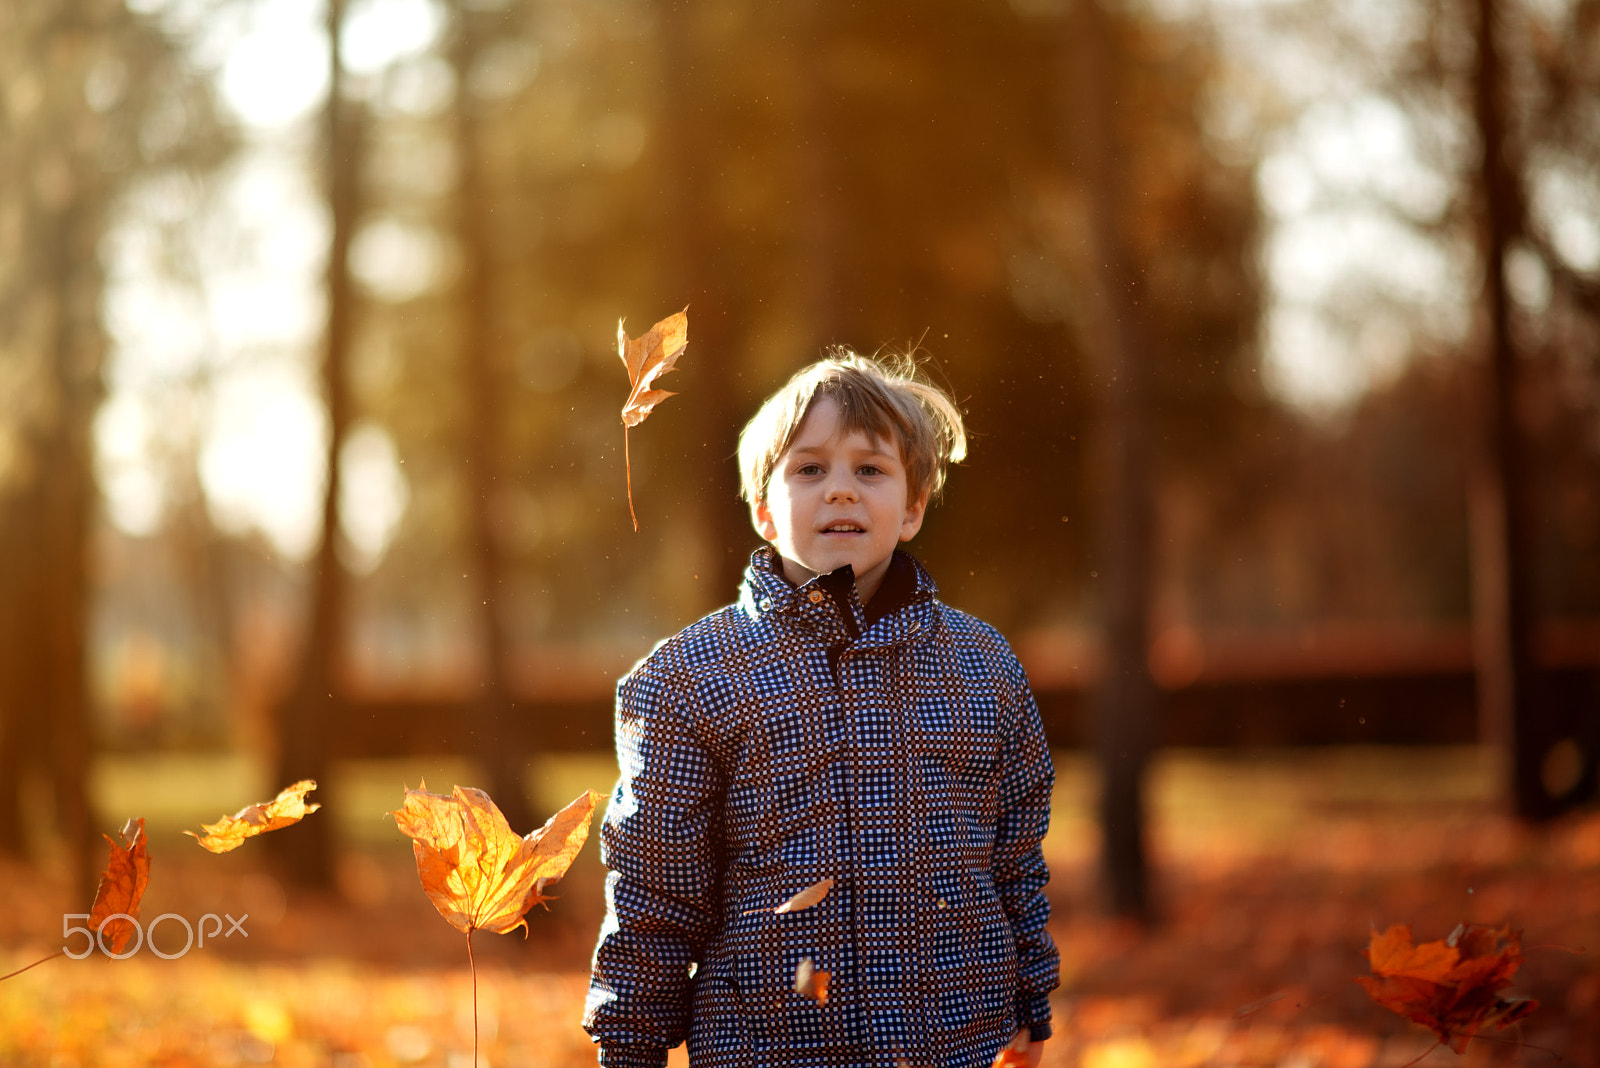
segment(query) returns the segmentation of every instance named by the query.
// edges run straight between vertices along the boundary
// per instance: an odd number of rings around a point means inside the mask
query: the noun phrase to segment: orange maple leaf
[[[216,824],[202,824],[203,836],[191,831],[183,832],[197,839],[202,847],[214,853],[223,853],[237,848],[245,839],[297,823],[306,815],[319,809],[319,804],[305,804],[305,794],[317,786],[315,780],[302,780],[284,789],[271,801],[247,806],[232,816],[224,816]]]
[[[813,958],[805,957],[798,962],[793,988],[796,993],[825,1006],[828,1002],[830,979],[831,973],[816,966]]]
[[[533,905],[547,901],[543,889],[561,878],[587,839],[590,820],[600,795],[588,790],[550,818],[542,828],[523,837],[515,834],[494,802],[481,790],[456,786],[450,796],[427,793],[424,787],[406,791],[403,807],[392,813],[400,830],[412,839],[420,883],[440,914],[453,926],[469,935],[478,928],[504,934],[520,926],[527,931],[524,915]]]
[[[1374,931],[1366,953],[1374,974],[1356,978],[1379,1004],[1433,1030],[1444,1044],[1460,1054],[1478,1030],[1490,1024],[1502,1028],[1526,1017],[1538,1007],[1533,999],[1501,997],[1500,991],[1509,984],[1521,963],[1520,931],[1461,923],[1446,939],[1414,945],[1409,925],[1395,925],[1381,933]]]
[[[657,378],[675,369],[676,360],[687,345],[687,308],[659,321],[638,339],[628,339],[624,327],[624,320],[619,320],[617,333],[619,354],[629,375],[631,390],[620,412],[625,429],[625,463],[630,514],[636,532],[639,527],[631,496],[631,460],[628,443],[628,430],[644,421],[656,405],[676,393],[654,388]]]
[[[122,844],[103,834],[110,848],[107,867],[99,879],[86,928],[72,928],[73,932],[86,931],[93,940],[79,956],[87,955],[97,944],[109,955],[121,955],[135,930],[141,898],[148,884],[149,867],[143,818],[134,818],[127,821],[120,833]],[[6,980],[69,952],[64,948],[0,977]]]
[[[88,922],[88,929],[96,934],[108,954],[121,954],[134,931],[141,897],[148,884],[149,867],[143,818],[128,820],[120,832],[123,843],[119,844],[108,835],[103,835],[110,848],[107,867],[100,877]]]

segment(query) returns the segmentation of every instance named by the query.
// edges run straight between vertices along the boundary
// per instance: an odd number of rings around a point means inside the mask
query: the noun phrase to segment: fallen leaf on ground
[[[1502,1028],[1526,1017],[1538,1007],[1532,999],[1499,996],[1521,965],[1520,931],[1474,924],[1460,924],[1445,940],[1414,944],[1409,925],[1395,925],[1380,934],[1375,930],[1366,953],[1374,975],[1356,978],[1379,1004],[1433,1030],[1454,1052],[1461,1053],[1478,1030],[1490,1024]]]
[[[232,816],[225,816],[216,824],[202,824],[204,836],[188,830],[184,832],[197,840],[202,847],[214,853],[231,851],[241,845],[245,839],[295,824],[306,815],[319,809],[321,804],[305,804],[305,794],[317,787],[316,781],[307,779],[300,781],[282,790],[272,801],[248,805]]]
[[[391,813],[401,831],[412,839],[419,880],[438,911],[451,925],[468,934],[478,928],[504,934],[520,926],[527,931],[524,915],[532,906],[549,900],[542,890],[562,877],[587,839],[590,821],[600,795],[588,790],[550,818],[543,827],[525,836],[517,836],[493,801],[482,789],[454,787],[451,795],[428,794],[424,787],[406,791],[403,807]]]
[[[115,955],[122,952],[136,928],[140,900],[148,884],[149,867],[143,818],[128,820],[120,832],[123,843],[119,844],[108,835],[103,835],[110,848],[107,867],[100,877],[88,922],[88,929],[95,933],[107,953]]]
[[[621,416],[625,429],[625,459],[628,501],[634,529],[639,530],[631,494],[631,457],[628,450],[628,430],[644,421],[656,405],[676,393],[655,388],[655,379],[674,370],[676,361],[686,346],[687,334],[687,308],[659,321],[638,339],[628,339],[621,319],[618,324],[618,351],[629,376],[630,392],[621,410]]]

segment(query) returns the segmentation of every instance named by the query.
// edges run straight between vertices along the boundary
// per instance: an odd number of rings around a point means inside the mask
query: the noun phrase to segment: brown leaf
[[[321,804],[305,804],[305,794],[316,788],[316,782],[308,778],[283,789],[272,801],[247,806],[232,816],[225,816],[216,824],[202,824],[203,836],[191,831],[183,832],[195,838],[201,846],[214,853],[223,853],[237,848],[245,839],[297,823],[306,815],[319,809]]]
[[[143,818],[129,819],[119,834],[125,841],[120,845],[108,835],[104,836],[110,848],[107,868],[101,875],[88,919],[88,929],[96,934],[108,953],[115,954],[122,952],[134,931],[141,897],[148,883],[149,867]],[[120,917],[107,922],[113,916]]]
[[[403,807],[392,813],[400,830],[412,839],[420,882],[442,917],[465,934],[481,928],[503,934],[520,926],[527,931],[524,915],[532,906],[548,900],[541,891],[561,878],[587,839],[590,821],[600,795],[589,790],[550,818],[544,826],[522,838],[516,835],[489,796],[479,789],[455,787],[449,796],[426,793],[424,787],[406,791]]]
[[[817,968],[811,957],[805,957],[798,962],[794,984],[795,992],[816,1002],[821,1005],[827,1005],[830,976],[828,971]]]
[[[628,454],[628,430],[644,421],[658,403],[676,394],[653,387],[657,378],[674,370],[676,361],[686,346],[687,334],[687,308],[659,321],[641,337],[632,340],[627,337],[622,319],[618,325],[618,350],[629,376],[630,392],[620,413],[625,429],[625,458],[630,513],[636,532],[638,525],[631,494],[631,458]]]
[[[821,902],[831,890],[835,882],[834,878],[828,877],[817,882],[800,891],[774,909],[774,913],[781,914],[800,911],[811,907]]]
[[[1490,1024],[1502,1028],[1527,1016],[1537,1008],[1535,1000],[1499,996],[1521,965],[1520,931],[1462,923],[1446,939],[1414,945],[1409,925],[1394,925],[1381,934],[1375,930],[1366,953],[1374,974],[1356,978],[1379,1004],[1433,1030],[1454,1052],[1461,1053],[1478,1030]]]

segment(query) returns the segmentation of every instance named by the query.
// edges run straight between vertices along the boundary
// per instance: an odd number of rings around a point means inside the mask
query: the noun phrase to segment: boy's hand
[[[1030,1041],[1028,1033],[1025,1029],[1019,1031],[1008,1045],[1001,1050],[990,1068],[1039,1068],[1042,1058],[1042,1049],[1044,1040]]]

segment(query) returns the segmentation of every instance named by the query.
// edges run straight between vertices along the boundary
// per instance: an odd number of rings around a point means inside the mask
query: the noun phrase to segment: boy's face
[[[820,397],[812,406],[790,448],[781,458],[766,489],[765,499],[752,507],[756,531],[776,548],[782,558],[785,575],[797,585],[849,563],[853,569],[859,595],[864,603],[877,591],[897,544],[911,539],[920,528],[928,495],[909,501],[906,469],[897,443],[869,437],[859,430],[841,434],[838,405],[831,397]]]

